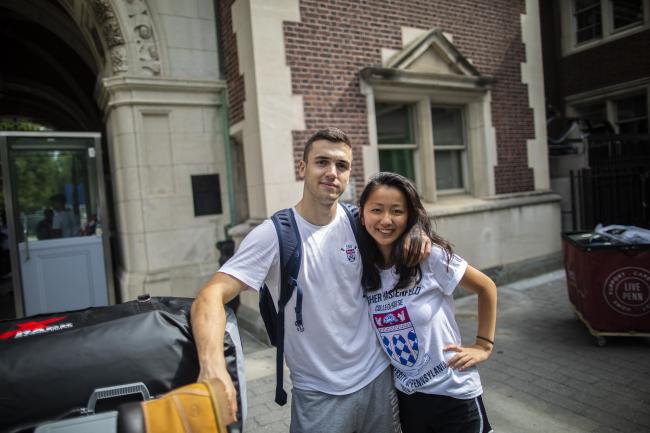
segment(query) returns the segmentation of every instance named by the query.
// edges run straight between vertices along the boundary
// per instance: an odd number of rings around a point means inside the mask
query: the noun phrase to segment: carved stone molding
[[[110,52],[113,73],[116,74],[123,73],[128,71],[127,65],[126,54],[126,49],[124,45],[120,45],[122,46],[117,46],[111,49]]]
[[[161,74],[161,63],[156,38],[154,32],[153,21],[144,0],[126,0],[127,12],[134,35],[137,46],[137,59],[141,70],[145,71],[150,75],[156,76]]]
[[[96,20],[102,30],[104,36],[109,49],[119,45],[123,45],[125,41],[120,29],[120,27],[112,7],[108,0],[92,0],[92,5]]]
[[[112,6],[110,0],[92,0],[91,4],[97,24],[101,31],[104,38],[110,54],[112,69],[113,74],[120,74],[128,71],[128,65],[125,46],[125,41],[118,21]]]

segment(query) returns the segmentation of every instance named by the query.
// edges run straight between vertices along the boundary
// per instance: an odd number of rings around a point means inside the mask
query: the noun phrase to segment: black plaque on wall
[[[222,214],[222,207],[220,191],[219,174],[210,174],[208,175],[192,175],[191,178],[193,197],[194,212],[195,216]]]

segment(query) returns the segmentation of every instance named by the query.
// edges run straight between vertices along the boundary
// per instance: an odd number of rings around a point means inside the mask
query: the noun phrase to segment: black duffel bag
[[[137,300],[115,305],[62,313],[41,315],[15,320],[0,322],[0,430],[14,430],[21,426],[33,426],[45,421],[83,414],[93,389],[143,381],[152,396],[158,396],[180,386],[194,382],[199,374],[198,358],[190,327],[189,317],[192,298],[154,298],[143,296]],[[228,370],[238,391],[238,420],[242,420],[241,394],[245,396],[241,347],[236,327],[231,324],[235,316],[229,311],[227,328],[234,329],[236,335],[226,334],[224,345]]]

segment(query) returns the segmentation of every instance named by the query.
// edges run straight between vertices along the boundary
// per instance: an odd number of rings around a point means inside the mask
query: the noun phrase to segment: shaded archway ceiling
[[[55,0],[43,0],[18,2],[10,0],[0,0],[0,39],[3,49],[0,64],[0,117],[11,116],[20,116],[51,125],[57,130],[78,131],[99,131],[101,127],[101,117],[93,98],[97,73],[93,64],[88,60],[93,58],[85,46],[77,25]]]

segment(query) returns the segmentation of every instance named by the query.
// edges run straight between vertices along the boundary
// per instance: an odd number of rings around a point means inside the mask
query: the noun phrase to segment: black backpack
[[[297,281],[302,255],[302,248],[300,236],[292,209],[284,209],[275,213],[271,218],[277,233],[280,250],[281,275],[280,280],[280,295],[277,312],[268,288],[265,284],[260,288],[259,297],[259,307],[271,344],[277,348],[276,359],[276,387],[275,402],[279,405],[285,405],[287,401],[287,394],[283,388],[284,319],[286,306],[295,290],[297,298],[295,311],[296,319],[294,323],[298,331],[304,331],[302,315],[302,302],[303,292]],[[355,205],[340,203],[344,209],[349,221],[358,244],[358,238],[359,210]]]

